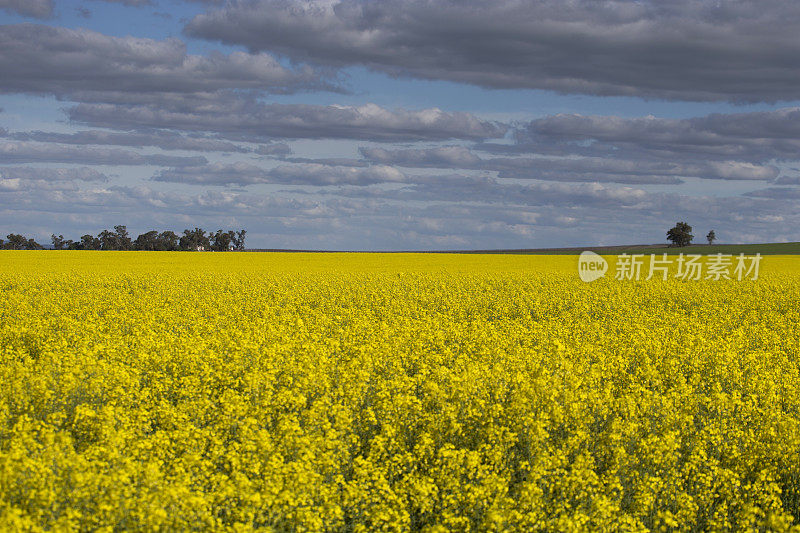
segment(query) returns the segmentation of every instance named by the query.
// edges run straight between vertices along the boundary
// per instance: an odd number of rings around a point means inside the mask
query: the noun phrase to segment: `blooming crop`
[[[425,531],[798,530],[800,511],[800,274],[796,258],[766,257],[758,280],[579,280],[574,256],[539,256],[372,254],[188,254],[165,252],[38,252],[0,252],[0,530],[38,530]]]

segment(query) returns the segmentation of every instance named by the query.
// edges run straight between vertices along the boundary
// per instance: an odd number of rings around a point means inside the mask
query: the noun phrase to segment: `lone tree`
[[[716,236],[714,230],[712,229],[706,236],[706,238],[708,242],[709,245],[712,245],[714,240],[716,240]]]
[[[684,222],[678,222],[675,226],[668,231],[666,235],[668,240],[672,242],[676,246],[686,246],[690,244],[694,236],[691,234],[692,228],[691,226]]]

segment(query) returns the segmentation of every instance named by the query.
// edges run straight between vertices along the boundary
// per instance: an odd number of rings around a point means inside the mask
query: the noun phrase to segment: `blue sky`
[[[664,242],[665,231],[680,219],[691,223],[699,240],[712,228],[722,242],[799,241],[800,159],[800,46],[794,37],[800,25],[800,8],[791,2],[619,1],[341,1],[289,2],[270,0],[229,2],[0,0],[0,231],[22,233],[47,243],[52,232],[73,239],[124,223],[134,235],[153,229],[247,229],[249,247],[381,250],[483,249]]]

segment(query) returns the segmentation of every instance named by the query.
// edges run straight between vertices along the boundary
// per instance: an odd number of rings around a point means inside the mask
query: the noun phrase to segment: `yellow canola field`
[[[588,284],[578,280],[576,256],[554,256],[0,251],[0,530],[113,531],[227,530],[232,531],[607,531],[798,530],[800,522],[800,264],[797,258],[766,256],[757,281],[617,281],[610,276]]]

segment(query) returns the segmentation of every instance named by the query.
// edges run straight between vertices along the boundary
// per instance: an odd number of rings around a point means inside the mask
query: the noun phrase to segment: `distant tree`
[[[116,233],[109,230],[103,230],[97,237],[100,242],[100,249],[105,250],[118,250],[117,237]]]
[[[676,246],[686,246],[690,244],[694,236],[691,234],[692,228],[691,226],[684,222],[679,222],[667,232],[667,240],[671,241]]]
[[[102,249],[102,243],[100,239],[88,234],[82,236],[80,242],[79,249],[86,250],[98,250]]]
[[[180,238],[179,245],[181,250],[203,250],[211,248],[209,238],[204,230],[196,227],[194,230],[184,230],[184,235]]]
[[[234,240],[234,248],[240,251],[244,250],[244,246],[246,230],[243,229],[236,233]]]
[[[179,245],[179,238],[173,231],[165,231],[160,233],[154,230],[139,235],[133,243],[133,249],[137,250],[152,251],[173,251],[178,249]]]
[[[63,235],[56,236],[55,234],[51,234],[51,239],[53,246],[55,250],[61,250],[65,248],[65,240]]]
[[[158,237],[158,250],[171,251],[178,250],[179,246],[179,237],[174,232],[170,231],[165,231],[160,233]]]
[[[235,232],[231,231],[225,232],[220,229],[211,236],[211,250],[216,251],[230,251],[233,246],[234,248],[234,240],[236,236]]]
[[[150,251],[158,250],[158,241],[159,233],[154,230],[139,235],[133,243],[133,247],[135,250]]]
[[[19,250],[24,249],[27,243],[27,239],[21,235],[12,233],[12,234],[7,235],[7,240],[4,245],[4,249]]]
[[[66,239],[64,242],[64,248],[68,250],[76,250],[80,249],[80,243],[74,241],[70,239]]]
[[[132,241],[125,225],[116,225],[114,227],[116,238],[117,250],[130,250],[133,248]]]
[[[103,250],[131,250],[133,247],[133,243],[129,235],[125,225],[114,225],[114,231],[109,230],[105,230],[98,234],[98,238],[100,241],[100,248]]]
[[[20,250],[29,250],[42,249],[43,247],[32,238],[27,238],[22,235],[14,233],[7,235],[7,241],[0,240],[3,249]]]
[[[709,246],[710,244],[711,246],[716,239],[715,231],[713,229],[707,234],[706,238],[708,242]]]
[[[27,249],[28,240],[23,236],[19,234],[12,234],[7,235],[7,240],[4,245],[4,249],[19,250]]]

